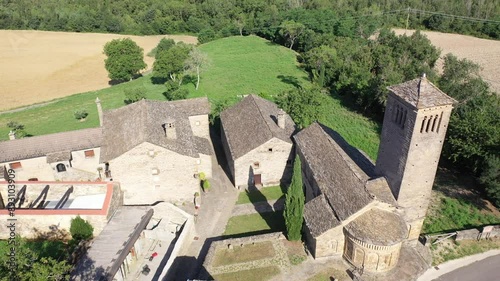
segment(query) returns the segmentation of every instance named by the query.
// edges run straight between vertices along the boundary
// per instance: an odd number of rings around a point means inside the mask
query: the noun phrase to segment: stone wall
[[[39,157],[14,161],[9,162],[0,164],[0,166],[5,165],[8,170],[10,168],[9,164],[16,162],[21,162],[22,168],[15,169],[15,181],[26,181],[31,178],[36,178],[41,181],[55,181],[54,173],[50,165],[48,164],[45,156]]]
[[[331,256],[338,255],[342,253],[344,249],[344,244],[345,240],[343,232],[343,225],[336,226],[338,227],[333,228],[316,238],[316,247],[314,255],[315,258]]]
[[[276,138],[274,138],[239,158],[235,160],[234,164],[235,176],[235,186],[246,188],[253,185],[253,175],[257,174],[261,174],[262,186],[266,186],[279,185],[282,179],[288,177],[291,172],[291,165],[287,165],[287,161],[291,159],[292,144]]]
[[[174,203],[178,202],[191,201],[195,192],[199,191],[199,180],[194,177],[198,172],[198,162],[201,158],[194,158],[176,153],[155,145],[146,142],[139,145],[109,162],[113,178],[120,182],[121,187],[125,194],[124,200],[124,204],[151,204],[157,201],[164,201]]]
[[[457,231],[457,234],[455,240],[459,241],[462,240],[476,240],[490,238],[500,238],[500,225],[495,225],[497,226],[494,226],[492,231],[488,233],[482,233],[482,229],[472,229]]]

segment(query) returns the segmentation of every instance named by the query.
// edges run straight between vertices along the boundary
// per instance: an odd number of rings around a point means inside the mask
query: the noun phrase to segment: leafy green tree
[[[203,44],[214,40],[218,38],[218,36],[216,32],[211,28],[205,28],[198,33],[198,42],[201,44]]]
[[[195,74],[197,78],[197,81],[195,86],[195,90],[198,90],[199,85],[200,81],[200,74],[203,70],[207,68],[209,64],[209,60],[207,55],[199,50],[198,48],[193,48],[190,52],[188,57],[184,63],[186,73],[191,74]]]
[[[485,187],[486,192],[488,196],[493,202],[497,207],[500,207],[500,156],[498,155],[491,155],[487,156],[484,162],[484,166],[483,171],[479,179],[481,184]],[[499,150],[497,148],[497,154]]]
[[[287,236],[288,240],[293,241],[300,240],[303,221],[303,214],[305,197],[304,196],[302,177],[302,172],[301,161],[299,155],[297,155],[294,162],[292,181],[286,193],[285,198],[284,212],[283,213],[287,232]]]
[[[140,87],[136,88],[128,88],[124,90],[125,99],[124,102],[126,104],[130,104],[139,101],[143,99],[146,99],[146,89],[143,87]]]
[[[165,93],[165,96],[169,101],[186,99],[189,94],[189,93],[188,89],[182,88],[181,88],[176,89],[176,90],[168,92]]]
[[[180,86],[182,82],[182,74],[184,70],[184,64],[189,55],[192,47],[183,43],[179,43],[164,52],[158,53],[158,56],[154,63],[153,68],[153,77],[160,79],[170,79],[174,81],[178,81]]]
[[[75,120],[76,119],[80,121],[82,121],[88,116],[88,112],[85,110],[76,110],[74,113]]]
[[[156,59],[158,58],[158,54],[164,51],[166,51],[177,44],[175,42],[173,39],[166,38],[162,38],[159,42],[157,46],[149,53],[148,52],[148,56],[153,57]]]
[[[280,35],[284,37],[289,43],[289,48],[292,49],[296,39],[305,31],[305,27],[302,23],[293,21],[285,21],[280,25],[280,29],[279,31]]]
[[[325,99],[328,97],[318,88],[304,89],[300,88],[281,93],[277,96],[276,101],[279,107],[289,114],[299,128],[304,128],[308,126],[313,122],[321,119],[325,117],[328,110],[325,106]]]
[[[73,239],[77,241],[86,240],[91,239],[93,236],[93,231],[94,229],[91,224],[87,221],[83,219],[78,215],[77,217],[76,217],[71,220],[70,233]]]
[[[15,121],[10,121],[7,123],[7,127],[9,127],[14,134],[15,134],[16,138],[22,138],[27,136],[27,134],[25,130],[25,126],[22,124]]]
[[[108,75],[111,80],[125,81],[130,80],[135,76],[139,74],[140,70],[145,69],[147,65],[145,63],[143,59],[143,49],[137,45],[134,41],[129,38],[122,39],[115,39],[105,44],[104,49],[104,53],[107,57],[105,60],[105,67],[108,72]]]
[[[40,256],[39,254],[29,248],[25,240],[19,237],[15,237],[15,244],[11,244],[4,248],[0,246],[0,280],[4,281],[11,280],[35,281],[56,280],[56,281],[69,280],[69,273],[72,267],[65,260],[59,261],[51,257]],[[11,247],[15,248],[15,254],[12,255],[13,261],[11,258]]]

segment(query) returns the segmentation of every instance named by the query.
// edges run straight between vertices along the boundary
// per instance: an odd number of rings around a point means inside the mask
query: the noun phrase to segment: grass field
[[[105,43],[113,39],[129,37],[144,49],[144,56],[164,37],[193,44],[197,44],[197,38],[192,36],[176,35],[137,36],[109,34],[37,31],[29,30],[0,30],[0,75],[2,83],[0,90],[0,110],[4,110],[46,101],[78,93],[109,87],[107,72],[104,67],[104,59],[103,48]],[[146,56],[144,58],[150,69],[154,59]]]
[[[273,44],[261,38],[253,36],[244,37],[236,36],[210,42],[200,47],[209,57],[212,65],[203,73],[199,90],[194,92],[194,84],[183,85],[191,91],[189,97],[194,97],[206,95],[213,100],[245,94],[254,93],[265,93],[269,95],[274,95],[284,90],[294,87],[293,83],[298,83],[306,87],[310,84],[307,80],[307,74],[298,67],[295,53],[284,47]],[[47,105],[31,108],[16,112],[0,114],[0,140],[7,140],[9,130],[6,125],[10,121],[15,121],[25,125],[26,132],[31,135],[39,135],[99,126],[96,107],[94,102],[96,97],[100,98],[104,110],[124,106],[124,89],[128,88],[143,87],[147,89],[147,99],[165,100],[163,94],[164,86],[152,84],[149,75],[132,81],[100,90],[78,94],[57,100]],[[371,157],[375,159],[379,141],[379,124],[347,109],[341,105],[340,99],[333,98],[328,100],[328,106],[331,110],[329,116],[324,120],[319,120],[337,131],[342,135],[353,145],[365,151]],[[73,115],[75,110],[84,109],[90,113],[85,122],[78,122]]]
[[[258,190],[253,191],[249,191],[245,190],[245,191],[240,193],[236,204],[242,204],[260,202],[258,201],[276,200],[284,197],[285,192],[282,187],[278,186],[271,186],[269,187],[265,187]]]
[[[266,267],[256,268],[234,272],[226,273],[213,276],[214,280],[223,281],[263,281],[268,280],[272,277],[280,273],[280,269],[276,266],[270,266]]]
[[[282,211],[278,211],[276,212],[258,213],[247,215],[243,215],[231,217],[227,223],[225,231],[223,235],[228,236],[236,235],[241,236],[244,234],[248,234],[242,236],[247,236],[252,235],[256,233],[263,233],[283,231],[285,230],[284,220]]]

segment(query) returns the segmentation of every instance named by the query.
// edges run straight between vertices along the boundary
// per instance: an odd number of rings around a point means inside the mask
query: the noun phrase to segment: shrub
[[[200,172],[198,175],[200,180],[203,181],[207,180],[206,179],[206,176],[204,172]]]
[[[203,190],[205,191],[209,191],[211,187],[211,185],[209,181],[210,180],[204,180],[203,183]]]
[[[83,219],[79,216],[78,216],[71,220],[70,232],[73,239],[77,241],[86,240],[91,239],[93,236],[93,228],[91,224],[87,221]]]
[[[125,89],[124,91],[125,97],[125,101],[124,99],[125,104],[130,104],[141,100],[146,98],[146,89],[142,87],[138,87],[140,88]]]
[[[25,127],[24,125],[15,121],[9,121],[7,124],[7,125],[11,130],[11,131],[15,133],[16,138],[22,138],[26,136],[27,136],[27,134],[24,129]]]
[[[78,120],[82,120],[86,118],[88,116],[88,112],[85,110],[76,110],[74,113],[74,117]]]
[[[183,89],[178,89],[174,91],[170,92],[166,92],[165,97],[170,101],[177,100],[186,99],[189,93],[190,92],[186,89],[182,88]]]

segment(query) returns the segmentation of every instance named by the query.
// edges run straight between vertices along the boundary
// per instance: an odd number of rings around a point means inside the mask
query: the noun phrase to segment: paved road
[[[421,276],[419,277],[417,281],[482,281],[496,281],[500,280],[500,250],[490,250],[490,251],[483,253],[465,257],[457,260],[453,260],[442,264],[437,267],[432,267]]]
[[[439,281],[491,281],[500,280],[500,255],[496,255],[473,263],[467,266],[460,268],[444,275],[434,280]]]

